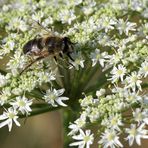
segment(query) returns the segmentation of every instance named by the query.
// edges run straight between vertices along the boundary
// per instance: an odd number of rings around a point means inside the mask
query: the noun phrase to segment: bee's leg
[[[75,67],[72,63],[68,62],[72,67]]]
[[[60,51],[59,55],[62,59],[63,57],[63,55]]]
[[[70,53],[67,53],[67,55],[74,63],[74,59],[71,57]]]
[[[57,63],[57,59],[55,55],[54,58],[56,65]]]
[[[39,57],[26,66],[20,73],[20,75],[26,70],[33,64],[38,61],[44,58],[44,56],[40,56],[42,57]]]
[[[70,56],[70,53],[67,53],[67,55],[74,63],[74,59]],[[74,67],[74,66],[71,62],[67,61],[68,63],[69,64]]]

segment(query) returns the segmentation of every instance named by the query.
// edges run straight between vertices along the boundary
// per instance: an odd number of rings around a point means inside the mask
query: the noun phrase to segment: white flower
[[[84,6],[82,8],[83,12],[85,15],[89,15],[93,12],[93,8],[92,7]]]
[[[7,82],[7,80],[5,76],[1,74],[0,75],[0,87],[3,87]]]
[[[59,12],[59,18],[62,22],[63,24],[66,23],[71,24],[74,19],[75,21],[76,17],[74,13],[74,10],[70,10],[66,9]]]
[[[130,5],[131,9],[135,11],[139,11],[139,12],[143,9],[144,3],[144,1],[135,0],[131,0],[133,1],[130,1]],[[145,0],[145,2],[146,2],[146,1]]]
[[[26,114],[24,113],[30,114],[28,113],[32,111],[30,107],[32,104],[33,103],[32,100],[28,100],[25,96],[22,97],[20,96],[15,98],[17,99],[13,102],[10,102],[11,106],[12,104],[14,108],[19,110],[19,112],[20,110],[22,114]]]
[[[119,80],[120,77],[121,81],[123,81],[123,76],[124,76],[126,72],[126,68],[122,65],[121,64],[119,65],[117,66],[119,67],[115,67],[115,65],[112,71],[111,70],[112,78],[111,78],[107,80],[112,80],[112,83],[117,82],[115,81]]]
[[[51,82],[51,81],[56,79],[54,74],[51,72],[52,73],[42,71],[35,74],[39,77],[38,79],[40,86],[43,82],[47,82],[45,83],[50,82]]]
[[[86,121],[86,115],[85,114],[81,114],[80,118],[79,118],[75,121],[74,121],[73,125],[72,122],[69,126],[69,128],[72,130],[67,134],[70,135],[74,135],[76,133],[85,125]]]
[[[83,58],[80,52],[76,53],[78,54],[74,53],[74,57],[77,57],[73,59],[75,59],[74,62],[70,62],[73,64],[68,68],[71,69],[74,67],[77,69],[75,70],[79,70],[79,67],[84,68],[84,63],[85,59],[84,61]],[[72,67],[72,65],[73,65],[73,66]]]
[[[101,114],[100,111],[99,107],[93,107],[91,108],[87,107],[88,112],[87,110],[89,119],[93,124],[93,122],[98,120],[99,119]],[[97,104],[96,102],[95,104]]]
[[[110,36],[105,33],[100,33],[97,38],[97,41],[100,45],[104,47],[105,46],[111,46],[115,43],[111,40]],[[101,30],[101,27],[100,28]],[[96,41],[95,40],[95,42],[96,42]]]
[[[142,88],[141,90],[141,85],[142,81],[140,80],[141,78],[142,77],[138,74],[137,73],[135,70],[134,72],[132,72],[130,76],[127,76],[124,83],[126,83],[126,88],[132,88],[133,92],[134,91],[136,90],[136,86],[141,92]]]
[[[127,140],[129,141],[129,145],[132,146],[135,139],[137,141],[135,142],[139,145],[141,145],[141,138],[148,138],[148,134],[147,136],[148,132],[148,130],[144,129],[143,129],[145,125],[146,124],[141,124],[137,129],[135,124],[131,124],[131,127],[130,128],[126,128],[126,133],[128,133],[129,134],[126,139]]]
[[[94,53],[93,51],[90,56],[90,57],[92,60],[92,67],[96,65],[96,64],[100,58],[101,54],[100,55],[100,50],[98,49],[96,49]]]
[[[146,78],[148,75],[148,60],[145,60],[141,65],[139,72],[139,74],[141,74]]]
[[[15,43],[11,40],[10,42],[9,40],[6,42],[7,43],[1,46],[2,50],[0,51],[0,55],[5,55],[9,53],[10,53],[10,51],[14,50]],[[3,57],[2,56],[2,58],[3,58]]]
[[[124,34],[122,33],[124,32],[127,36],[129,32],[130,31],[135,31],[136,30],[135,27],[136,27],[136,23],[135,23],[128,22],[128,20],[124,21],[123,19],[119,19],[117,22],[116,26],[119,31],[120,35]]]
[[[148,8],[144,10],[143,9],[142,16],[145,17],[147,20],[148,18]]]
[[[142,23],[140,27],[139,25],[138,31],[138,35],[141,37],[145,37],[147,40],[148,38],[147,39],[148,35],[147,36],[148,29],[148,23],[144,23],[143,25]],[[148,17],[148,13],[146,14]],[[148,9],[146,10],[148,11]]]
[[[98,91],[96,91],[96,95],[98,98],[103,95],[105,94],[106,90],[105,89],[101,89]]]
[[[70,99],[67,97],[59,97],[64,93],[65,89],[58,89],[60,90],[52,89],[54,90],[50,89],[46,91],[46,93],[43,98],[45,99],[45,101],[55,107],[57,107],[57,104],[66,107],[64,106],[68,106],[61,101],[64,101]]]
[[[84,148],[86,145],[86,148],[90,148],[90,145],[93,143],[94,139],[93,133],[92,135],[90,130],[86,130],[85,133],[81,128],[80,130],[80,134],[78,135],[73,136],[72,138],[76,140],[80,140],[76,142],[70,144],[70,146],[78,146],[78,148]]]
[[[28,27],[23,19],[22,21],[21,18],[16,18],[18,17],[14,18],[10,21],[8,28],[9,29],[14,30],[18,30],[25,31],[29,28]]]
[[[7,4],[7,5],[4,4],[2,8],[3,11],[7,12],[11,7],[12,6]]]
[[[110,66],[118,64],[123,58],[123,54],[124,56],[123,52],[124,46],[123,46],[119,48],[116,53],[108,56],[108,60],[109,59],[107,63],[106,62],[106,67],[112,67]]]
[[[141,100],[143,98],[137,94],[139,93],[127,91],[128,92],[124,93],[124,96],[127,102],[134,103]]]
[[[44,27],[48,27],[49,24],[53,24],[53,18],[49,16],[49,17],[45,19],[42,23],[42,24]]]
[[[16,87],[15,87],[11,90],[11,94],[12,93],[15,95],[21,95],[23,91],[22,88]]]
[[[83,0],[74,0],[74,4],[77,5],[81,4]],[[69,0],[68,0],[68,4],[69,2]]]
[[[13,57],[11,57],[11,58],[7,64],[8,68],[6,69],[10,69],[13,75],[17,75],[19,73],[18,68],[23,68],[25,64],[27,59],[26,60],[25,56],[21,56],[21,52],[17,51],[16,51]]]
[[[0,104],[1,106],[8,102],[8,100],[11,95],[11,88],[9,87],[4,87],[1,92],[0,95]]]
[[[32,19],[38,22],[40,22],[43,17],[44,17],[44,13],[42,11],[38,11],[40,12],[37,12],[32,15]]]
[[[110,115],[107,119],[105,119],[103,120],[101,124],[115,130],[120,131],[120,130],[119,126],[123,126],[123,124],[121,120],[121,115],[117,114],[113,115],[115,114]]]
[[[94,11],[94,7],[96,4],[97,3],[93,0],[88,0],[84,2],[85,4],[82,8],[83,11],[85,15],[89,15]]]
[[[133,113],[134,120],[138,122],[138,124],[142,123],[143,120],[146,124],[148,122],[146,122],[148,119],[148,115],[146,111],[142,111],[140,108],[136,108],[136,109]]]
[[[101,140],[97,143],[102,144],[103,144],[103,147],[105,148],[112,147],[110,148],[115,148],[115,146],[119,147],[123,147],[124,146],[120,143],[118,134],[117,134],[115,130],[110,129],[106,129],[104,133],[101,135]]]
[[[7,110],[1,115],[0,116],[0,120],[6,120],[0,123],[0,128],[4,127],[4,126],[8,125],[9,131],[10,132],[12,128],[12,124],[14,121],[16,125],[19,126],[20,126],[20,124],[17,120],[18,117],[17,114],[18,113],[14,108],[10,107],[11,108],[7,108],[9,109]]]
[[[104,28],[106,33],[109,31],[107,30],[111,30],[115,28],[112,26],[116,24],[116,23],[112,18],[106,17],[104,17],[100,19],[101,27],[103,30]]]
[[[99,49],[95,49],[95,51],[91,53],[90,57],[92,61],[92,67],[96,65],[99,60],[101,66],[104,67],[104,64],[106,60],[106,58],[109,58],[109,54],[108,56],[107,52],[100,53],[100,50]]]
[[[132,62],[134,63],[139,59],[139,55],[137,53],[133,53],[133,51],[127,59]],[[128,61],[124,60],[125,63]]]
[[[88,96],[87,96],[80,101],[82,107],[86,107],[92,104],[93,104],[94,100],[92,96],[90,95]]]
[[[147,105],[148,105],[148,94],[145,95],[141,98],[143,99],[142,102]]]

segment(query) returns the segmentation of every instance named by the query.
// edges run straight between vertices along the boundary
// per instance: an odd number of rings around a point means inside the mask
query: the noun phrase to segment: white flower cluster
[[[121,142],[120,135],[124,136],[124,140],[128,141],[131,147],[135,142],[141,146],[141,139],[148,139],[148,131],[146,127],[148,124],[148,89],[147,91],[148,83],[148,25],[147,21],[148,15],[148,4],[146,0],[107,0],[103,1],[93,0],[41,0],[37,1],[23,0],[24,1],[14,0],[10,4],[8,0],[8,4],[1,5],[0,20],[0,30],[2,30],[0,37],[0,71],[0,105],[4,112],[0,117],[0,128],[8,126],[10,132],[14,123],[20,127],[19,118],[37,114],[46,108],[48,111],[60,108],[63,108],[65,121],[70,123],[69,130],[64,132],[76,142],[68,143],[71,146],[76,146],[80,148],[90,148],[94,141],[98,140],[98,147],[108,148],[123,147],[125,143]],[[38,57],[25,54],[23,54],[23,45],[34,38],[39,38],[44,41],[47,36],[59,36],[59,40],[66,36],[70,39],[71,43],[64,45],[67,47],[73,45],[75,51],[69,55],[73,58],[70,58],[64,52],[63,57],[57,55],[57,60],[56,64],[51,56],[38,61],[29,66],[28,65]],[[91,132],[94,126],[97,131]],[[66,111],[65,107],[70,108],[70,110]],[[56,41],[55,46],[60,46]]]
[[[2,120],[2,122],[0,122],[0,128],[5,126],[8,125],[9,131],[11,131],[13,122],[16,122],[14,123],[18,126],[20,126],[20,124],[17,120],[19,117],[18,112],[19,114],[19,110],[22,114],[30,115],[28,114],[33,110],[30,107],[33,102],[31,101],[33,100],[28,100],[25,96],[19,97],[21,96],[17,97],[16,98],[12,103],[11,100],[9,104],[13,106],[11,107],[9,107],[7,111],[6,109],[1,116],[0,114],[0,120]]]
[[[141,140],[142,138],[147,139],[148,137],[148,130],[146,130],[146,125],[148,125],[148,118],[147,109],[145,108],[141,109],[137,107],[135,111],[133,111],[133,115],[130,115],[130,118],[134,118],[133,119],[136,124],[131,124],[129,129],[125,126],[128,122],[128,121],[125,114],[125,118],[124,115],[123,117],[120,111],[125,109],[128,108],[130,103],[134,105],[139,103],[140,102],[145,98],[138,95],[139,94],[135,95],[135,93],[131,94],[129,94],[128,89],[119,88],[115,88],[117,89],[112,91],[116,94],[104,96],[105,92],[102,90],[96,92],[97,98],[94,99],[92,96],[87,96],[83,99],[80,102],[83,109],[83,111],[81,115],[74,123],[74,124],[71,123],[69,127],[72,131],[68,134],[70,135],[76,135],[79,131],[81,133],[82,128],[84,128],[88,124],[93,123],[98,124],[99,122],[103,128],[104,126],[104,132],[100,135],[100,139],[98,143],[103,145],[103,147],[123,147],[123,145],[119,139],[119,135],[124,134],[122,133],[128,134],[126,138],[124,139],[129,141],[129,145],[132,146],[134,142],[134,141],[139,145],[141,145]],[[78,140],[81,140],[81,138],[77,138],[77,139],[73,136],[73,139]],[[80,144],[81,146],[80,142],[75,143],[71,144],[72,145]],[[90,144],[93,140],[92,138],[87,144]],[[126,127],[124,132],[123,129],[124,125],[125,127]],[[87,122],[86,118],[90,119]],[[85,143],[85,141],[83,138],[83,143]],[[89,139],[92,136],[90,135]],[[98,131],[99,133],[99,128]]]

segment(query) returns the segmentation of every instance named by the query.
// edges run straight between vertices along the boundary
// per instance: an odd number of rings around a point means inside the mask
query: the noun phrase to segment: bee
[[[63,54],[67,55],[73,62],[74,60],[71,56],[71,54],[74,50],[74,43],[71,42],[70,38],[66,37],[62,37],[54,35],[49,35],[45,37],[36,37],[33,39],[28,41],[23,47],[23,53],[27,55],[33,56],[37,56],[37,58],[24,68],[20,74],[21,74],[27,69],[34,63],[51,55],[54,57],[55,61],[57,61],[57,56],[61,56],[59,57],[63,58]]]

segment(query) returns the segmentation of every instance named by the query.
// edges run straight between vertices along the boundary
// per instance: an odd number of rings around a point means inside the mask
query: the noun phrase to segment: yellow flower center
[[[87,142],[91,139],[90,138],[89,136],[85,136],[84,139],[85,142]]]
[[[109,134],[107,138],[108,140],[109,141],[113,140],[115,136],[113,134]]]
[[[144,68],[144,72],[145,70],[147,73],[148,69],[148,66],[145,66]]]
[[[134,136],[135,136],[137,132],[135,128],[133,128],[132,130],[131,128],[130,134]]]
[[[20,102],[19,100],[19,106],[23,107],[24,105],[25,107],[25,102],[21,100]]]
[[[112,126],[113,125],[116,125],[117,123],[117,119],[115,118],[114,117],[111,121]]]
[[[134,100],[134,97],[133,96],[128,96],[128,100],[132,100],[130,101]]]
[[[56,99],[56,95],[52,93],[53,94],[49,94],[51,95],[49,96],[51,100],[55,100]]]
[[[96,56],[96,59],[100,59],[100,55],[98,53]]]
[[[142,114],[140,112],[137,116],[137,119],[141,120],[142,118]]]
[[[9,113],[8,117],[11,119],[13,119],[15,115],[14,113]]]
[[[86,123],[82,120],[78,120],[78,122],[77,123],[79,127],[81,127]]]
[[[135,76],[132,77],[132,82],[136,82],[137,81],[137,77]]]
[[[118,75],[120,75],[124,72],[121,70],[119,70],[117,71]]]

